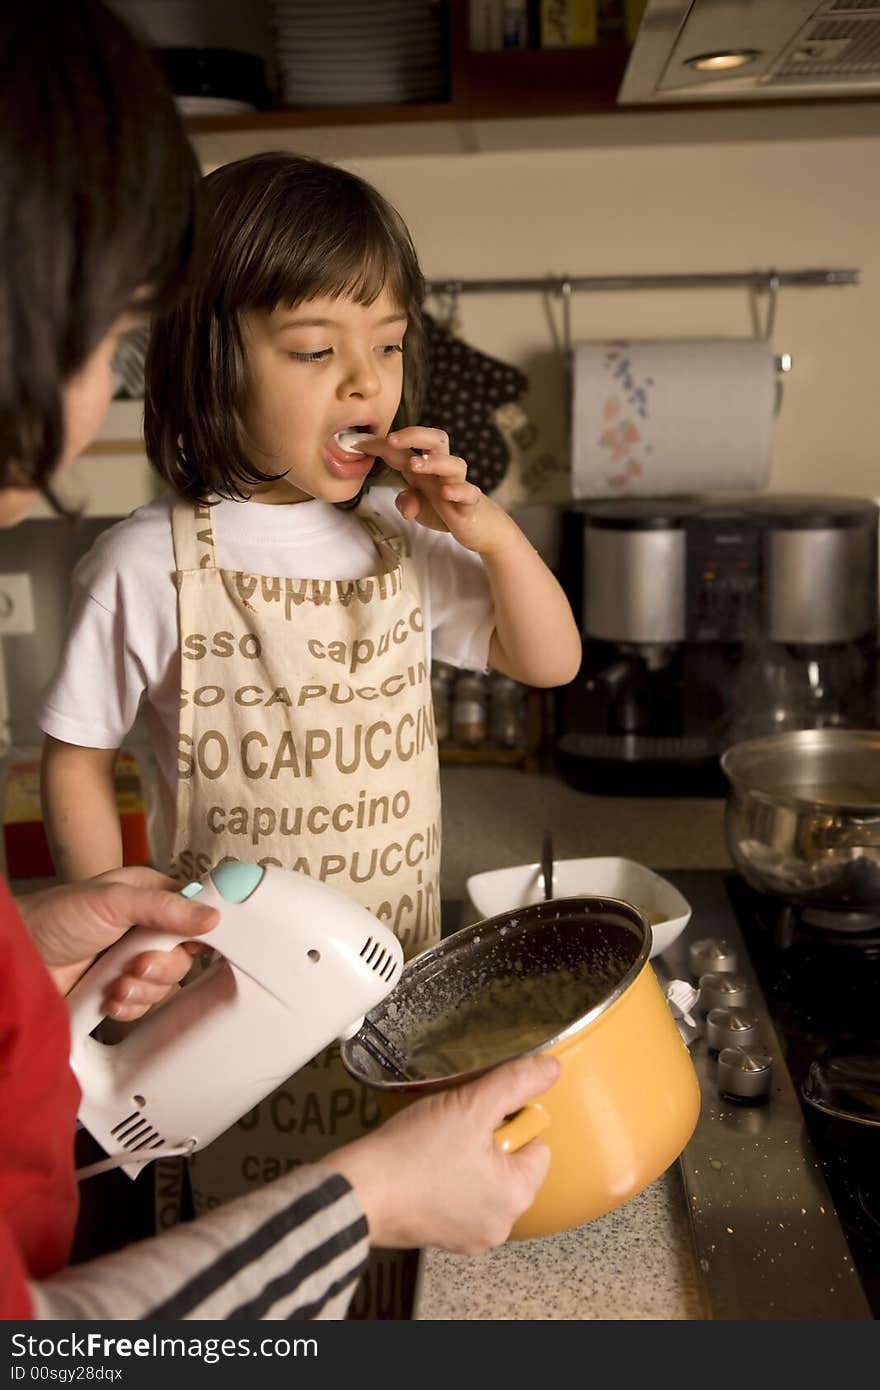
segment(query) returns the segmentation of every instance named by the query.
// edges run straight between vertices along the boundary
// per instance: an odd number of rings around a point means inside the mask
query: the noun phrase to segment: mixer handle
[[[94,963],[67,996],[74,1050],[107,1016],[103,1009],[103,1000],[112,982],[126,971],[138,955],[151,950],[169,951],[179,944],[191,940],[207,944],[234,963],[242,944],[242,938],[233,921],[223,918],[222,911],[227,904],[242,902],[256,890],[265,875],[265,869],[260,865],[238,861],[226,861],[215,867],[204,879],[188,883],[181,890],[184,897],[197,900],[203,905],[221,910],[221,917],[206,937],[172,933],[136,927],[129,931]]]
[[[88,1035],[107,1017],[103,1003],[110,985],[130,967],[136,957],[145,952],[154,950],[169,951],[181,943],[191,941],[207,945],[233,963],[242,939],[234,921],[222,917],[206,935],[177,934],[159,930],[134,927],[100,957],[79,980],[67,997],[74,1054],[81,1039],[88,1039]],[[207,906],[221,907],[223,901],[207,892],[202,900]]]

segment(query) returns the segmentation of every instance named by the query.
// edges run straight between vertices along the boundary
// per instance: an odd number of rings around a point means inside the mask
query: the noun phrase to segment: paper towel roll
[[[758,339],[669,339],[581,343],[573,351],[572,491],[575,498],[760,490],[767,485],[776,390],[774,353],[769,343]]]

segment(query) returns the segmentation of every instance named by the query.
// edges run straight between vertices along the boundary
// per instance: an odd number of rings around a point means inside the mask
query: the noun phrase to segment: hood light
[[[701,72],[718,72],[734,70],[751,63],[760,56],[760,51],[752,49],[742,49],[703,54],[685,60],[686,64]]]

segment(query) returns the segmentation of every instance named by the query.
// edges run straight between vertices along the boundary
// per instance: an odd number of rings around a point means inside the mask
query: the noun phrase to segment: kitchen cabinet
[[[449,81],[446,99],[435,102],[314,107],[286,107],[224,115],[188,115],[186,125],[192,135],[247,133],[267,140],[272,132],[332,127],[415,126],[448,123],[465,132],[481,121],[501,119],[524,122],[531,118],[616,115],[621,126],[632,125],[633,114],[651,113],[652,127],[659,130],[661,138],[674,138],[678,127],[675,117],[685,111],[704,112],[707,106],[731,112],[738,103],[714,99],[699,103],[637,104],[618,107],[617,98],[631,52],[631,45],[625,38],[603,37],[592,47],[506,49],[498,51],[473,51],[470,46],[468,28],[468,0],[447,0]],[[863,119],[869,122],[879,103],[868,94],[801,99],[798,106],[847,109],[865,107]],[[765,116],[794,105],[793,101],[750,101]]]
[[[629,56],[630,45],[622,39],[603,39],[593,47],[471,51],[468,30],[468,0],[448,0],[449,84],[446,100],[436,102],[332,107],[281,108],[230,115],[189,115],[186,127],[194,133],[273,130],[278,128],[450,121],[463,122],[500,117],[525,117],[599,113],[614,110],[616,97]]]

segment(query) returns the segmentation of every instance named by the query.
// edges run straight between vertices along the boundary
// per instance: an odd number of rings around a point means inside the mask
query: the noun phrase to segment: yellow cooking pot
[[[585,989],[571,1022],[519,1055],[546,1051],[558,1057],[562,1072],[550,1090],[512,1116],[495,1134],[499,1143],[512,1152],[539,1134],[552,1151],[548,1173],[532,1205],[514,1225],[512,1239],[543,1236],[580,1225],[612,1210],[651,1184],[678,1157],[694,1130],[700,1109],[699,1084],[691,1059],[649,962],[652,932],[646,919],[633,905],[609,898],[584,897],[546,901],[492,917],[455,933],[408,964],[395,991],[368,1016],[406,1056],[427,1024],[453,1016],[456,1009],[479,1000],[491,981],[570,969]],[[369,1054],[356,1036],[342,1045],[342,1058],[351,1075],[376,1091],[387,1114],[431,1091],[469,1082],[487,1068],[415,1081],[399,1081]]]

